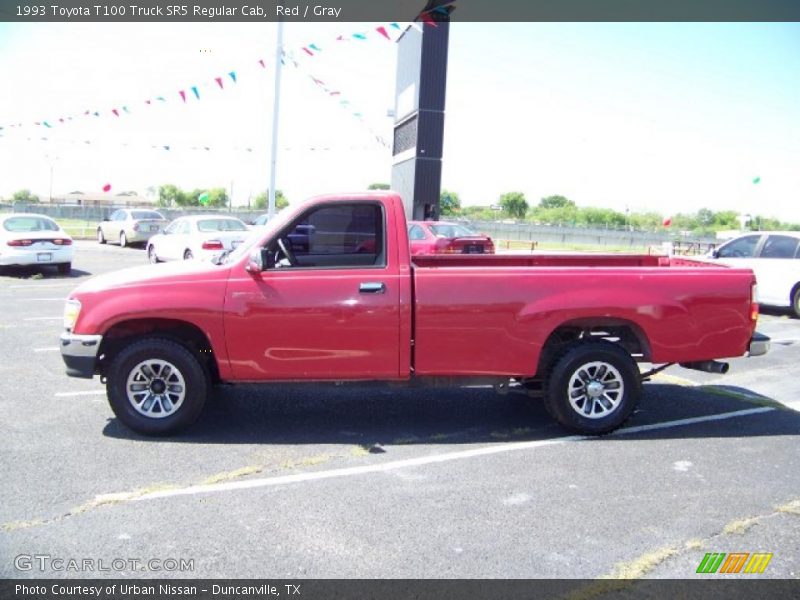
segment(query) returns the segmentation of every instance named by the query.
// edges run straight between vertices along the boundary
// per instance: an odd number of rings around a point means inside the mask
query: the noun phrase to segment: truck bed
[[[754,328],[750,316],[750,292],[755,280],[750,270],[732,269],[678,257],[639,255],[556,254],[552,255],[508,255],[418,256],[413,258],[414,294],[414,366],[416,375],[461,375],[478,372],[507,376],[531,376],[536,372],[541,351],[547,340],[561,331],[608,328],[613,331],[624,328],[641,345],[640,360],[659,363],[700,361],[744,354]]]

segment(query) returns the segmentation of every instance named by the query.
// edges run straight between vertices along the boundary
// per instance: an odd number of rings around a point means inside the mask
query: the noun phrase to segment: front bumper
[[[102,339],[102,335],[82,335],[65,332],[60,335],[60,349],[63,360],[66,366],[67,376],[91,379],[95,373],[98,352]]]
[[[751,338],[748,348],[748,356],[758,356],[766,354],[769,350],[771,341],[769,337],[758,332],[755,332]]]

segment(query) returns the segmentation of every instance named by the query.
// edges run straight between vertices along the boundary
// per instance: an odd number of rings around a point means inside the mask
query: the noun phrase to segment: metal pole
[[[272,138],[270,183],[269,190],[268,211],[269,219],[273,218],[275,214],[275,204],[276,170],[277,150],[279,115],[280,85],[281,79],[282,53],[283,21],[278,19],[277,26],[277,37],[275,67],[274,101],[273,108]]]

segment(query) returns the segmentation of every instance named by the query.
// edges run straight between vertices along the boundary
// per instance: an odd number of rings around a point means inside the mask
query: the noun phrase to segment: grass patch
[[[747,518],[743,519],[735,520],[727,524],[723,529],[723,534],[734,535],[742,535],[751,528],[758,523],[758,518]]]
[[[678,554],[678,549],[674,547],[663,547],[654,551],[647,553],[632,561],[628,562],[618,563],[615,567],[611,575],[602,576],[601,579],[639,579],[672,556]]]
[[[232,471],[219,473],[211,476],[202,481],[200,485],[209,485],[240,478],[246,476],[262,472],[263,467],[259,465],[252,465],[250,466],[246,466]]]
[[[794,500],[786,504],[776,507],[777,512],[787,514],[791,514],[800,516],[800,499]]]

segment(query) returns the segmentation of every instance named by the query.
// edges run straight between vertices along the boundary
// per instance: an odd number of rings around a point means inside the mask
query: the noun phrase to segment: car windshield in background
[[[431,231],[438,237],[451,238],[466,237],[475,236],[476,234],[464,226],[458,225],[432,224],[430,227]]]
[[[60,231],[58,225],[51,220],[38,217],[14,217],[5,220],[3,224],[6,230],[12,232],[56,231]]]
[[[132,211],[132,218],[135,220],[163,220],[164,218],[161,214],[155,211]]]
[[[227,231],[247,231],[247,228],[243,222],[232,219],[208,219],[198,221],[197,226],[198,230],[202,232]]]

